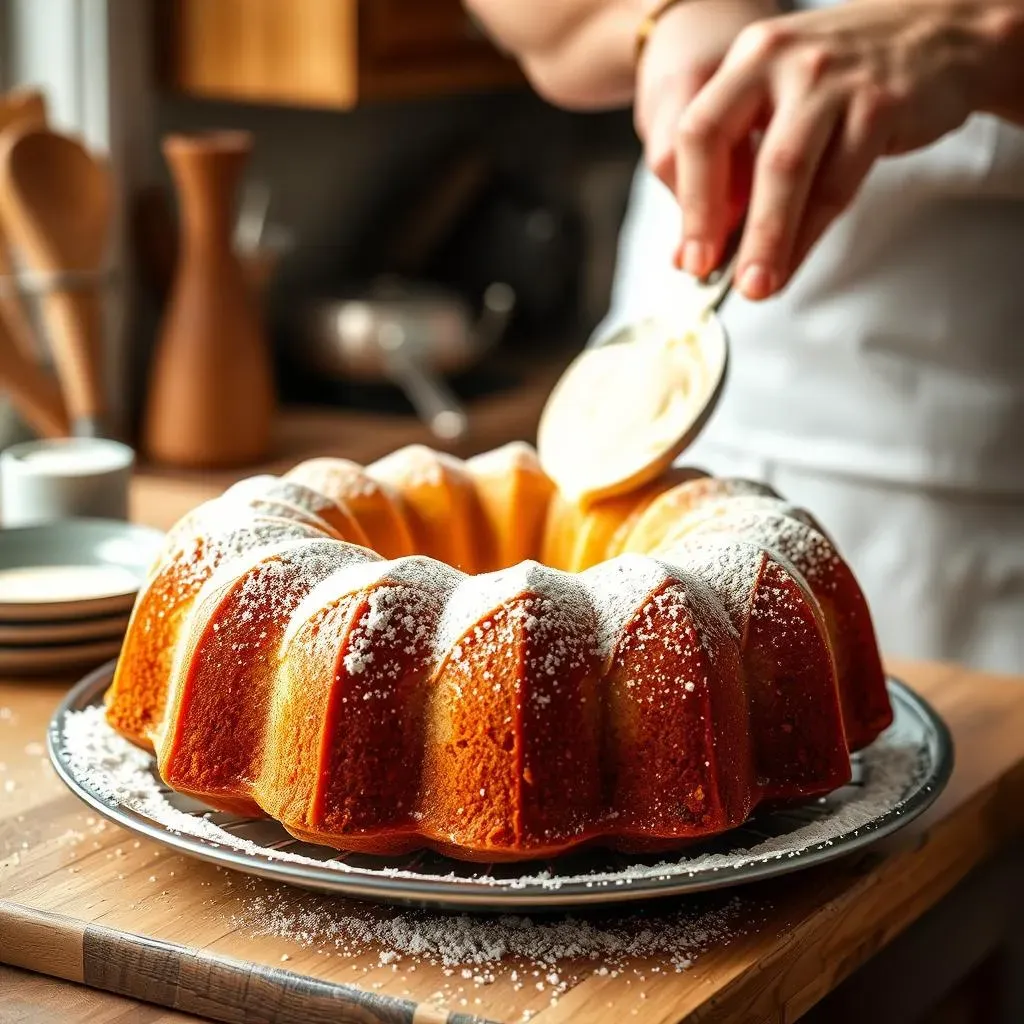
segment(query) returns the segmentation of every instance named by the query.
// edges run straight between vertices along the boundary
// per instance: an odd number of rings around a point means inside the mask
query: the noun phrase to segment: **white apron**
[[[718,410],[684,461],[718,473],[742,474],[765,480],[818,515],[837,541],[865,588],[883,649],[890,655],[953,660],[996,671],[1024,672],[1024,131],[987,116],[975,116],[958,131],[923,151],[876,164],[853,206],[832,226],[784,293],[765,303],[750,303],[734,291],[721,310],[732,348],[730,377]],[[594,339],[678,296],[689,278],[671,269],[671,255],[680,235],[680,212],[669,191],[641,167],[621,235],[617,277],[610,310]]]

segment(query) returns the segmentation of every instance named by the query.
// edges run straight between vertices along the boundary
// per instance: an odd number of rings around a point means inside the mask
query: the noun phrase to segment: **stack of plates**
[[[164,537],[159,531],[118,521],[85,519],[70,519],[43,525],[0,530],[0,677],[77,674],[118,655],[134,600]]]

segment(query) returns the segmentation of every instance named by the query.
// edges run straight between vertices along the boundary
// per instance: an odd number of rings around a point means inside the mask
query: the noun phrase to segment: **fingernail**
[[[683,248],[683,270],[689,274],[696,276],[700,276],[706,272],[706,266],[710,258],[710,246],[705,242],[699,240],[691,239],[686,242]]]
[[[769,297],[774,292],[774,283],[773,276],[765,265],[757,263],[747,265],[740,277],[740,289],[748,298],[756,300]]]
[[[673,267],[677,270],[683,270],[682,244],[675,248],[672,259]]]

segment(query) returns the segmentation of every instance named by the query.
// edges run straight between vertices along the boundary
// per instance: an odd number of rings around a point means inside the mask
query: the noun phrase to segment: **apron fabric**
[[[753,304],[734,291],[720,311],[731,345],[729,377],[719,406],[684,461],[718,474],[733,473],[761,478],[820,517],[865,587],[883,648],[888,655],[951,660],[994,671],[1024,672],[1024,131],[992,117],[975,115],[958,130],[919,152],[876,163],[852,206],[828,231],[781,296]],[[611,308],[591,340],[594,344],[630,320],[683,305],[690,279],[671,268],[671,256],[680,234],[680,212],[670,192],[642,166],[637,172],[621,235]]]

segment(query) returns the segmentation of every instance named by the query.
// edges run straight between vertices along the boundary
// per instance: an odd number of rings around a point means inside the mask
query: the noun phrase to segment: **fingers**
[[[756,160],[751,201],[737,265],[738,288],[750,299],[758,300],[767,298],[779,290],[790,276],[797,239],[820,164],[839,121],[839,106],[832,97],[813,94],[791,83],[784,87]]]
[[[743,31],[713,76],[684,110],[679,121],[670,174],[683,215],[683,238],[676,264],[695,276],[705,276],[719,264],[725,240],[736,223],[746,198],[746,224],[737,263],[737,288],[751,300],[766,299],[784,287],[828,226],[849,205],[875,160],[894,147],[900,103],[889,93],[849,73],[851,59],[831,37],[810,32],[800,15],[757,22]],[[753,160],[755,131],[767,125]]]
[[[669,96],[657,105],[645,134],[644,149],[647,165],[655,176],[671,190],[675,189],[676,173],[675,136],[676,128],[684,106],[684,98]]]
[[[747,140],[767,100],[766,83],[757,69],[749,63],[728,70],[724,64],[683,113],[678,125],[675,153],[675,193],[683,215],[683,237],[680,263],[683,270],[696,276],[704,276],[718,264],[728,234],[735,221],[737,172],[744,166],[735,159],[737,151]]]
[[[676,140],[678,127],[684,109],[711,75],[712,71],[696,69],[688,73],[660,79],[654,86],[647,89],[642,103],[638,105],[635,127],[644,144],[645,161],[650,170],[670,191],[675,192],[677,180],[676,155]],[[674,256],[674,262],[677,267],[681,264],[681,245]]]
[[[791,259],[791,273],[795,272],[830,225],[852,202],[875,161],[886,151],[889,128],[880,104],[868,93],[851,105],[825,156],[808,200],[806,210],[798,232]]]

